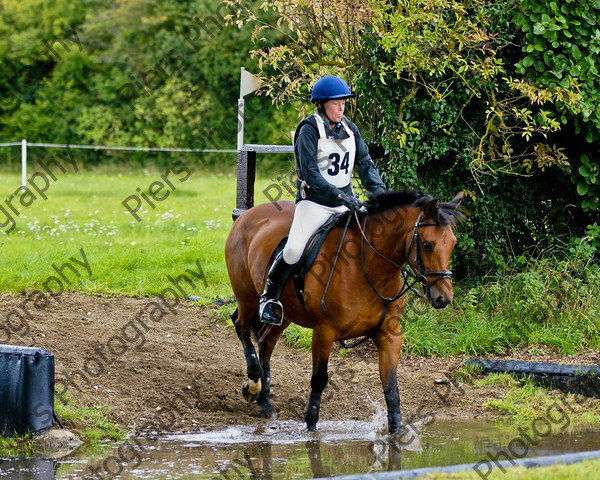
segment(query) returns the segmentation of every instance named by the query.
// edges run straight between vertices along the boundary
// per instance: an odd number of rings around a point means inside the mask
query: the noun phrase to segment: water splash
[[[379,434],[386,434],[388,429],[387,409],[386,409],[381,402],[377,402],[372,400],[368,394],[366,396],[368,400],[374,408],[374,411],[371,422],[374,431]]]

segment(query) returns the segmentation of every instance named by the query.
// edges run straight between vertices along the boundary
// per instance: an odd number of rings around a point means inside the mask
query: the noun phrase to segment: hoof
[[[398,426],[392,427],[391,425],[389,428],[389,435],[404,435],[406,432],[406,428],[401,424]]]
[[[310,432],[316,432],[317,428],[317,423],[315,422],[307,422],[307,431]]]
[[[276,415],[273,408],[267,409],[262,409],[262,407],[258,414],[260,418],[269,419],[276,419]]]
[[[388,410],[388,420],[389,434],[394,435],[400,433],[406,430],[403,427],[403,423],[401,414],[399,409]]]
[[[257,397],[260,392],[262,387],[262,382],[260,378],[256,382],[250,379],[246,379],[242,386],[242,395],[247,402],[251,403],[256,401]]]

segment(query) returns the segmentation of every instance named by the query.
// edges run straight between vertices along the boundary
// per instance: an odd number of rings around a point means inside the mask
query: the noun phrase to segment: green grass
[[[0,291],[19,293],[35,289],[45,290],[43,283],[51,276],[57,275],[51,265],[60,266],[73,256],[84,263],[80,249],[84,250],[92,273],[91,277],[82,266],[79,279],[72,271],[64,270],[70,283],[68,290],[82,293],[136,296],[158,294],[171,285],[166,276],[176,277],[189,269],[197,271],[196,259],[200,263],[208,284],[197,280],[197,288],[189,287],[189,294],[199,294],[205,299],[229,295],[223,264],[222,248],[231,222],[231,212],[235,191],[231,191],[232,179],[219,174],[193,175],[153,209],[147,205],[139,214],[142,221],[136,222],[120,202],[136,192],[136,188],[147,189],[149,184],[161,177],[159,171],[132,175],[81,172],[62,176],[48,189],[48,200],[39,199],[28,208],[22,208],[15,231],[0,238],[3,254],[0,260],[0,271],[13,273],[0,276]],[[19,182],[18,176],[2,175],[0,179],[0,199],[6,198]],[[53,281],[47,285],[57,291],[58,285]]]
[[[109,408],[101,405],[93,406],[83,406],[79,405],[78,401],[67,394],[68,395],[55,399],[55,409],[58,416],[63,424],[68,430],[72,431],[87,445],[95,446],[106,441],[118,441],[124,439],[125,433],[121,428],[114,424],[109,419]]]
[[[510,374],[502,373],[492,373],[474,382],[475,387],[496,386],[502,389],[501,398],[488,401],[484,405],[490,412],[500,417],[504,417],[520,423],[527,423],[536,418],[550,415],[559,423],[559,414],[569,425],[582,424],[600,424],[600,402],[596,399],[587,398],[580,395],[566,394],[537,385],[529,378],[519,380]],[[561,408],[561,413],[557,410]]]
[[[11,438],[0,436],[0,455],[5,456],[15,456],[19,455],[24,456],[30,456],[34,454],[33,440],[31,434],[25,434],[12,437]]]
[[[484,477],[480,476],[477,472],[471,470],[449,474],[443,473],[430,474],[422,478],[425,480],[480,480],[485,477],[488,480],[545,480],[549,479],[558,480],[593,480],[598,478],[598,470],[600,467],[600,460],[588,460],[580,463],[569,465],[563,465],[559,464],[554,466],[534,468],[527,469],[523,467],[514,467],[508,468],[503,471],[498,468],[494,469],[488,476],[485,466],[482,466],[482,473]]]
[[[523,271],[509,273],[501,279],[468,289],[461,289],[461,284],[455,284],[455,302],[441,312],[432,308],[405,309],[403,322],[404,350],[417,355],[455,355],[459,354],[478,355],[501,354],[516,348],[526,349],[532,355],[554,353],[570,355],[582,350],[600,348],[600,270],[591,257],[580,258],[576,252],[567,260],[557,261],[550,258],[530,262]],[[417,310],[422,313],[414,314],[412,310]]]
[[[290,326],[282,333],[286,339],[290,344],[295,346],[301,350],[311,350],[312,334],[312,330],[299,326],[295,324],[290,324]]]
[[[68,395],[55,398],[55,410],[64,427],[75,434],[86,446],[97,447],[104,443],[120,441],[125,438],[125,432],[109,420],[109,408],[105,406],[81,406],[76,399]],[[19,455],[30,456],[35,454],[35,438],[29,433],[22,435],[18,435],[8,438],[0,436],[0,455]]]
[[[66,291],[113,296],[144,296],[169,295],[170,279],[185,273],[195,284],[181,284],[186,293],[198,296],[203,304],[232,297],[224,260],[224,243],[232,224],[231,213],[235,205],[236,183],[233,159],[221,170],[194,170],[186,182],[177,182],[183,175],[168,175],[175,187],[163,201],[155,202],[155,209],[146,204],[138,213],[142,221],[136,222],[121,203],[129,196],[147,191],[152,182],[160,181],[165,169],[149,169],[141,171],[97,169],[58,174],[46,193],[47,200],[39,198],[27,206],[20,205],[16,229],[10,234],[0,233],[0,292],[25,293],[36,289],[60,291],[56,279]],[[533,353],[573,354],[584,349],[600,349],[600,271],[591,251],[583,247],[573,250],[570,260],[555,261],[551,259],[532,261],[517,272],[511,272],[486,284],[470,288],[455,282],[455,302],[443,311],[435,310],[409,292],[403,317],[404,353],[425,356],[474,355],[499,354],[515,348],[524,348]],[[0,174],[0,208],[6,208],[6,201],[20,185],[19,174]],[[269,177],[256,178],[256,203],[269,201],[264,192],[282,173],[286,187],[290,183],[284,170]],[[311,331],[292,326],[286,333],[288,340],[301,348],[310,349]],[[78,276],[70,270],[63,270],[67,280],[60,279],[54,268],[74,259],[84,263],[83,250],[92,275],[83,267],[78,267]],[[286,189],[276,185],[267,191],[273,196]],[[7,219],[0,210],[0,223]]]
[[[199,296],[203,303],[232,296],[224,261],[224,244],[231,225],[236,192],[234,168],[227,173],[195,170],[186,182],[178,182],[184,175],[168,175],[176,189],[163,188],[161,196],[170,191],[169,196],[152,208],[144,202],[138,214],[142,221],[137,222],[121,203],[129,196],[138,194],[137,188],[147,193],[150,184],[159,180],[164,171],[151,169],[146,171],[122,173],[97,170],[66,174],[58,173],[56,181],[46,191],[47,201],[40,196],[28,206],[19,205],[20,194],[12,203],[20,209],[15,230],[9,234],[0,233],[0,292],[21,293],[37,289],[59,291],[61,287],[53,280],[43,285],[52,276],[60,279],[66,291],[93,294],[125,296],[156,296],[173,286],[168,278],[184,274],[187,269],[197,273],[198,277],[190,277],[196,285],[182,284],[187,294]],[[0,174],[0,205],[9,210],[4,202],[20,185],[20,176],[15,174]],[[85,253],[92,275],[83,266],[78,268],[79,277],[69,269],[63,270],[69,282],[58,277],[52,265],[61,266],[72,257],[86,264],[80,249]],[[273,182],[268,179],[258,179],[256,189],[258,201],[266,201],[261,189]],[[6,215],[0,211],[0,222],[6,223]]]

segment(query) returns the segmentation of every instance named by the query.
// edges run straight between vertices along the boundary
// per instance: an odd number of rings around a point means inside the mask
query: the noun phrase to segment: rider
[[[264,291],[259,302],[259,313],[261,321],[270,324],[281,325],[283,318],[275,311],[275,304],[282,308],[278,299],[284,284],[300,258],[309,239],[334,214],[349,210],[358,210],[362,204],[353,194],[351,180],[353,169],[357,164],[359,177],[364,188],[375,194],[386,189],[369,154],[368,149],[356,125],[343,116],[347,99],[354,97],[345,81],[335,76],[323,76],[313,85],[311,101],[316,107],[316,112],[302,121],[296,129],[294,147],[298,179],[298,189],[294,216],[285,248],[278,253],[269,272]]]

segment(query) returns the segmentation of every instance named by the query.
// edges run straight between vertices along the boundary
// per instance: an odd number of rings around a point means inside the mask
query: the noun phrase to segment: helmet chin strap
[[[330,127],[331,127],[332,124],[334,127],[341,123],[341,121],[339,122],[335,122],[330,119],[326,113],[326,111],[322,103],[318,102],[316,104],[317,108],[317,112],[326,120]]]

